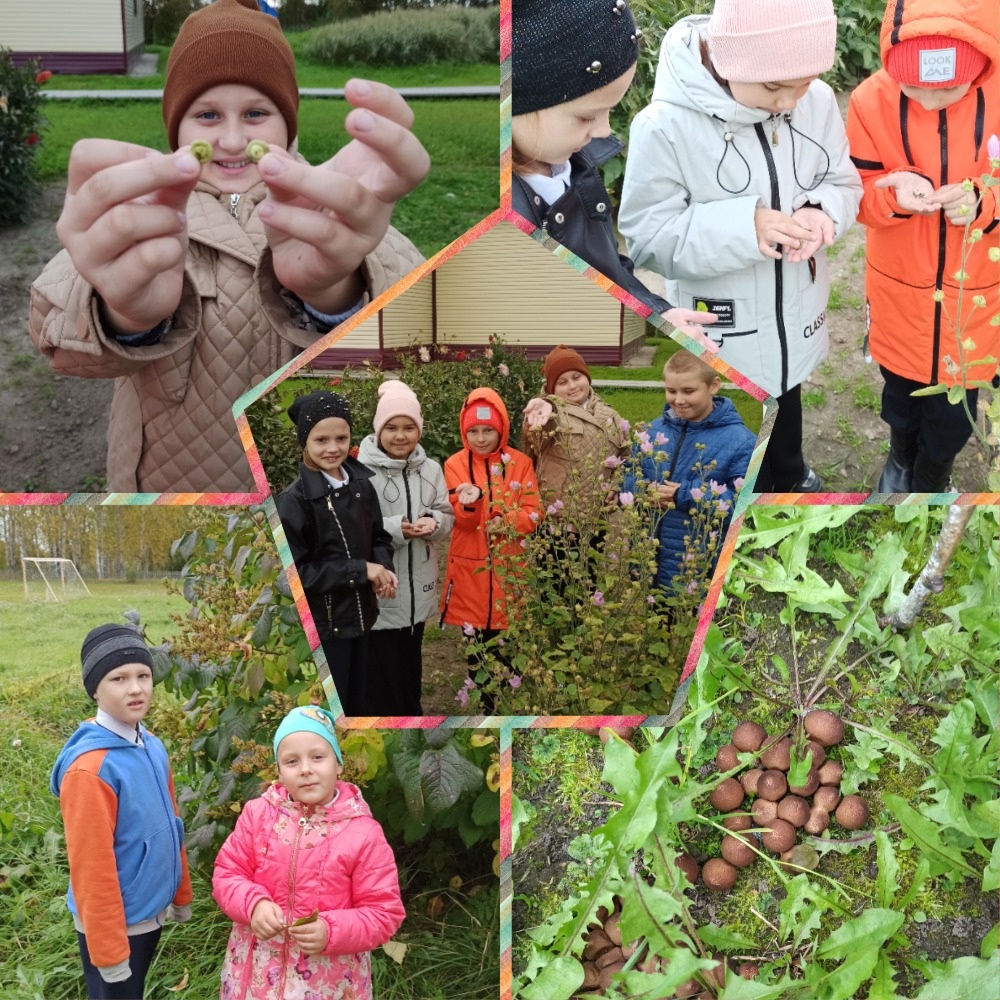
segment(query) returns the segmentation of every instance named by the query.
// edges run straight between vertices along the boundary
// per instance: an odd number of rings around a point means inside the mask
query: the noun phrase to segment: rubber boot
[[[918,493],[930,493],[934,494],[954,491],[950,485],[950,479],[955,460],[952,458],[944,462],[933,461],[924,452],[918,452],[915,460],[911,488],[911,492]]]
[[[877,485],[877,493],[896,493],[907,494],[915,490],[912,484],[917,448],[916,436],[910,436],[891,428],[890,433],[890,450]]]
[[[793,485],[788,492],[795,493],[818,493],[822,491],[823,481],[818,474],[809,466],[805,464],[803,478]]]

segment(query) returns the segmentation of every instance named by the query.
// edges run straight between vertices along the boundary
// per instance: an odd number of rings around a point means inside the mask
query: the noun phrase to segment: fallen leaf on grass
[[[381,946],[388,956],[398,964],[402,965],[409,946],[407,944],[399,942],[390,939]]]
[[[182,978],[176,985],[165,988],[172,992],[179,992],[187,988],[189,981],[189,972],[187,968],[185,968]]]

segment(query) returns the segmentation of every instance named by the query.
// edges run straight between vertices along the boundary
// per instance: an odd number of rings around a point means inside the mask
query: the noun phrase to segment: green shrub
[[[432,10],[419,10],[383,12],[333,24],[318,30],[306,50],[307,59],[330,65],[366,65],[401,66],[434,63],[488,63],[497,61],[499,50],[499,22],[497,9],[478,10],[450,7],[439,7]]]
[[[36,155],[42,130],[46,122],[41,110],[42,97],[39,92],[40,85],[52,75],[48,72],[40,72],[38,64],[32,60],[20,68],[14,66],[11,51],[0,47],[0,227],[29,222],[33,214],[38,194]]]
[[[880,45],[880,30],[885,5],[884,0],[835,0],[838,22],[836,57],[832,71],[824,77],[835,90],[849,90],[881,67]]]
[[[500,393],[511,420],[511,442],[516,448],[520,435],[522,408],[540,390],[542,382],[539,363],[527,361],[523,350],[508,347],[497,337],[483,350],[452,351],[445,345],[421,347],[416,355],[407,355],[401,363],[399,374],[420,401],[425,422],[421,442],[428,456],[442,463],[463,447],[457,419],[464,399],[475,388],[485,385]],[[347,368],[343,375],[324,382],[316,379],[290,379],[247,409],[247,416],[272,492],[279,493],[297,477],[301,451],[286,411],[294,398],[326,386],[346,396],[351,401],[355,444],[371,431],[383,373],[378,366],[367,363],[359,369]]]

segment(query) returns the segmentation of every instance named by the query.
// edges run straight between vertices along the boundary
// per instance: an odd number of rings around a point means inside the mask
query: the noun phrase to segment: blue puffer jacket
[[[652,454],[643,453],[639,444],[635,447],[622,490],[636,494],[644,492],[648,485],[672,481],[680,484],[675,496],[675,505],[656,519],[654,530],[660,540],[656,584],[669,590],[680,569],[685,547],[684,538],[691,533],[690,514],[698,503],[692,495],[692,489],[703,489],[706,501],[724,501],[731,505],[735,496],[735,479],[745,477],[755,442],[754,435],[744,425],[734,405],[728,398],[716,396],[711,414],[701,421],[679,419],[668,406],[664,407],[663,415],[651,423],[647,433],[653,448]],[[710,482],[717,484],[714,490],[709,487]],[[723,529],[730,523],[727,515]]]

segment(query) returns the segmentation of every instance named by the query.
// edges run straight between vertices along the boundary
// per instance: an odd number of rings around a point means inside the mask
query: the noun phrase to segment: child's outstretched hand
[[[776,247],[781,246],[786,247],[789,251],[800,250],[804,243],[812,239],[813,233],[805,226],[786,213],[762,207],[756,207],[754,217],[758,249],[766,256],[775,259],[781,259],[782,255]]]
[[[718,321],[718,316],[710,312],[703,312],[679,307],[675,307],[663,313],[664,318],[678,330],[692,337],[713,353],[718,353],[720,345],[708,337],[703,330],[703,326],[714,324]]]
[[[433,533],[437,526],[436,520],[431,516],[425,515],[413,522],[401,521],[401,533],[406,539],[425,537],[429,536]]]
[[[546,400],[539,398],[532,398],[524,408],[523,413],[526,425],[530,430],[539,429],[545,426],[551,418],[554,410],[552,404]]]
[[[481,489],[473,484],[467,483],[462,483],[455,487],[454,491],[458,502],[464,506],[470,506],[475,503],[481,498],[483,494]]]
[[[268,940],[285,929],[284,915],[278,904],[268,899],[263,899],[256,904],[251,915],[251,928],[255,936],[261,940]]]
[[[353,307],[364,292],[358,270],[365,257],[381,242],[388,228],[395,202],[413,189],[426,177],[430,167],[429,156],[411,130],[414,115],[404,99],[392,88],[377,82],[356,79],[347,82],[344,93],[354,108],[347,116],[344,126],[353,139],[324,164],[314,167],[296,160],[283,150],[271,150],[257,163],[260,175],[268,187],[268,197],[257,210],[266,228],[278,281],[317,311],[331,315]]]
[[[927,178],[909,171],[896,171],[886,176],[878,179],[874,186],[880,189],[893,188],[897,204],[902,211],[909,214],[926,215],[939,211],[942,206],[936,199],[934,186]]]
[[[935,190],[930,197],[943,208],[947,219],[951,224],[963,227],[975,217],[978,200],[975,189],[965,190],[964,182],[960,182],[943,186]]]
[[[789,251],[786,255],[786,259],[791,263],[807,261],[824,246],[832,246],[835,236],[835,226],[833,220],[821,209],[810,206],[805,206],[792,213],[791,218],[811,232],[812,236],[801,244],[799,248]]]
[[[169,155],[132,143],[87,138],[74,144],[69,160],[67,193],[56,231],[79,273],[102,298],[106,318],[119,334],[150,330],[174,313],[181,299],[184,266],[188,243],[186,208],[189,196],[200,176],[201,164],[185,147]]]
[[[313,956],[323,953],[328,942],[329,934],[329,929],[325,920],[321,918],[309,922],[288,927],[288,934],[306,955]]]

